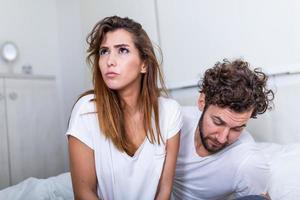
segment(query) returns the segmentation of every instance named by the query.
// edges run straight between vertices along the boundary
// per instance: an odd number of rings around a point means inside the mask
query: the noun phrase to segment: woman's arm
[[[94,155],[94,151],[86,145],[76,138],[72,136],[68,136],[69,151],[70,165],[70,169],[72,181],[73,189],[75,200],[86,200],[84,199],[93,200],[98,200],[97,193],[97,180],[95,166]]]
[[[166,157],[162,173],[158,187],[156,196],[155,200],[163,200],[170,199],[170,196],[172,191],[174,175],[175,175],[175,171],[177,158],[179,147],[180,139],[180,135],[179,133],[167,140],[166,149]]]

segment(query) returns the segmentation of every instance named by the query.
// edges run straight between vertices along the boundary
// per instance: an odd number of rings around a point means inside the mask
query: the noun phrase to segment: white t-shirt
[[[88,95],[81,98],[74,106],[71,117],[68,130],[66,134],[71,135],[77,138],[89,147],[94,150],[94,154],[97,178],[98,182],[98,194],[101,199],[110,200],[117,200],[154,199],[157,189],[163,166],[166,154],[165,145],[151,144],[147,138],[144,141],[135,153],[132,158],[124,152],[120,152],[114,145],[111,140],[106,138],[99,128],[97,115],[94,102],[92,100],[95,95]],[[179,132],[182,126],[182,122],[181,109],[179,105],[176,101],[170,99],[159,97],[159,120],[162,137],[165,142]]]
[[[231,196],[238,197],[249,195],[266,193],[268,182],[270,175],[270,168],[268,162],[260,151],[258,147],[249,133],[243,132],[238,140],[238,141],[219,152],[205,157],[200,157],[196,152],[194,142],[195,130],[196,130],[201,113],[196,107],[188,107],[183,109],[182,108],[183,122],[183,126],[181,131],[181,135],[179,155],[177,161],[176,172],[173,189],[172,198],[178,200],[222,200],[227,199]]]

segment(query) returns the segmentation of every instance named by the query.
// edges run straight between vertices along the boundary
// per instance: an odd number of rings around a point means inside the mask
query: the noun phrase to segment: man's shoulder
[[[244,143],[255,143],[254,139],[250,133],[246,130],[244,130],[241,134],[238,140],[238,142],[243,144]]]
[[[186,135],[193,134],[195,130],[197,124],[201,115],[201,113],[197,107],[193,106],[182,106],[182,112],[183,122],[183,126],[181,132],[182,135]]]
[[[187,117],[193,115],[191,116],[195,115],[199,115],[199,111],[200,112],[198,108],[195,106],[182,106],[182,111],[183,115],[185,115]]]
[[[256,144],[252,136],[246,131],[244,131],[236,142],[231,145],[227,147],[221,152],[219,153],[224,154],[222,155],[226,157],[230,157],[234,158],[236,164],[238,165],[241,163],[246,161],[250,157],[254,155],[261,155],[260,153],[260,149]]]
[[[185,125],[189,126],[192,122],[193,125],[195,121],[198,121],[201,115],[201,113],[197,107],[195,106],[182,106],[182,113],[184,125]]]
[[[250,170],[255,169],[260,166],[267,166],[268,164],[268,160],[265,156],[260,147],[254,141],[252,137],[248,137],[248,135],[246,134],[248,138],[240,141],[236,144],[231,147],[228,147],[228,150],[224,152],[224,157],[226,158],[230,157],[234,159],[232,164],[236,167],[245,172],[246,171]]]

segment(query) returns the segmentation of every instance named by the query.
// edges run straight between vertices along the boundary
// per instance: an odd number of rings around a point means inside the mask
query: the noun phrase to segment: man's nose
[[[222,129],[216,137],[217,141],[222,144],[226,143],[228,140],[228,136],[230,132],[230,128],[226,128],[226,127]]]

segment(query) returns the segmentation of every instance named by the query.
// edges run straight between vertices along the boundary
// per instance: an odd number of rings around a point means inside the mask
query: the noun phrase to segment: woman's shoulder
[[[169,119],[169,118],[173,118],[172,116],[176,115],[180,115],[181,117],[181,107],[179,103],[175,100],[171,98],[163,97],[159,97],[159,111],[160,115],[164,118],[165,117]]]
[[[159,96],[161,97],[158,98],[159,104],[160,107],[169,109],[172,108],[180,108],[180,107],[179,103],[175,100],[171,98]]]
[[[160,124],[162,135],[164,139],[168,139],[172,137],[179,132],[182,126],[182,122],[181,107],[177,101],[173,99],[164,97],[159,97],[159,110]]]
[[[73,112],[79,112],[81,114],[92,112],[95,112],[95,103],[94,105],[95,99],[95,95],[93,94],[88,94],[81,96],[76,102],[73,108]]]
[[[77,102],[80,103],[86,103],[91,102],[95,100],[95,95],[93,94],[85,94],[87,95],[82,95],[82,96],[78,98]]]

